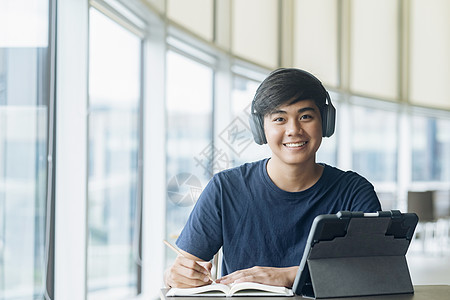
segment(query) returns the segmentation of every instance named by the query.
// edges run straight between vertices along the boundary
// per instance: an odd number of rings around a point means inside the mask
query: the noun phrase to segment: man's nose
[[[288,136],[300,134],[302,131],[303,130],[301,125],[299,121],[297,120],[292,120],[288,122],[286,126],[286,135],[288,135]]]

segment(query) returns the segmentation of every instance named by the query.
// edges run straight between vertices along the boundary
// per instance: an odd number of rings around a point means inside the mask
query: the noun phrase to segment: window
[[[336,108],[335,131],[331,137],[323,138],[321,145],[317,153],[316,161],[320,163],[324,163],[329,165],[336,166],[337,164],[337,139],[340,134],[337,123],[338,123],[339,119],[342,115],[342,113],[339,108],[339,104],[338,100],[340,96],[336,93],[331,92],[329,91],[330,96],[332,105]]]
[[[268,157],[270,157],[270,148],[266,145],[259,145],[255,143],[249,125],[249,117],[251,109],[251,104],[260,82],[252,80],[236,75],[233,77],[232,103],[232,119],[227,127],[221,136],[230,148],[230,156],[234,166],[238,166],[244,163],[254,161]]]
[[[166,239],[173,243],[180,233],[186,222],[191,210],[204,186],[211,177],[214,167],[214,144],[212,138],[212,120],[213,70],[207,66],[192,60],[170,49],[167,54],[167,81],[166,90],[167,98],[166,102],[167,116],[167,190],[166,213]],[[166,249],[166,264],[170,264],[175,257],[172,251]]]
[[[140,172],[138,166],[140,139],[141,60],[141,41],[139,37],[119,25],[92,7],[90,13],[89,86],[88,197],[88,227],[89,235],[88,244],[87,273],[88,299],[123,298],[137,294],[138,266],[140,262],[138,242],[140,195],[139,188]]]
[[[430,117],[416,115],[412,117],[412,133],[413,138],[412,145],[412,181],[450,181],[450,121],[445,119],[441,119]]]
[[[44,293],[46,277],[47,260],[45,244],[48,239],[46,223],[47,192],[48,116],[50,76],[49,43],[49,1],[0,1],[0,212],[0,299],[29,299],[42,298]],[[23,9],[24,3],[29,9]]]
[[[353,126],[352,124],[353,169],[358,172],[372,182],[395,182],[397,178],[397,115],[395,111],[391,111],[355,105],[352,105],[352,112]]]

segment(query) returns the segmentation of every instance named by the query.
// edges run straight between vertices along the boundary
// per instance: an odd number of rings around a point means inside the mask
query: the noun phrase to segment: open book
[[[214,283],[212,284],[199,287],[191,288],[172,288],[167,292],[166,296],[170,297],[171,296],[228,296],[228,297],[236,295],[237,296],[293,296],[292,290],[288,288],[279,286],[273,286],[250,282],[241,282],[243,283],[229,284],[231,285],[218,284]]]

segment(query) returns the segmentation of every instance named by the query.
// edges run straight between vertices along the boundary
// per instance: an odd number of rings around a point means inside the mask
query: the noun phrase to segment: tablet
[[[294,293],[305,296],[319,298],[389,294],[412,293],[413,289],[405,256],[419,218],[415,213],[402,213],[396,210],[371,213],[341,211],[336,214],[320,215],[314,219],[293,286]]]

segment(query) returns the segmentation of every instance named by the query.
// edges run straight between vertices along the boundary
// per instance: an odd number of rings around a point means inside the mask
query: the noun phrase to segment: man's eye
[[[283,122],[284,120],[284,118],[280,117],[278,117],[273,120],[276,122]]]
[[[313,117],[310,115],[302,115],[300,119],[303,120],[307,119],[311,119]]]

